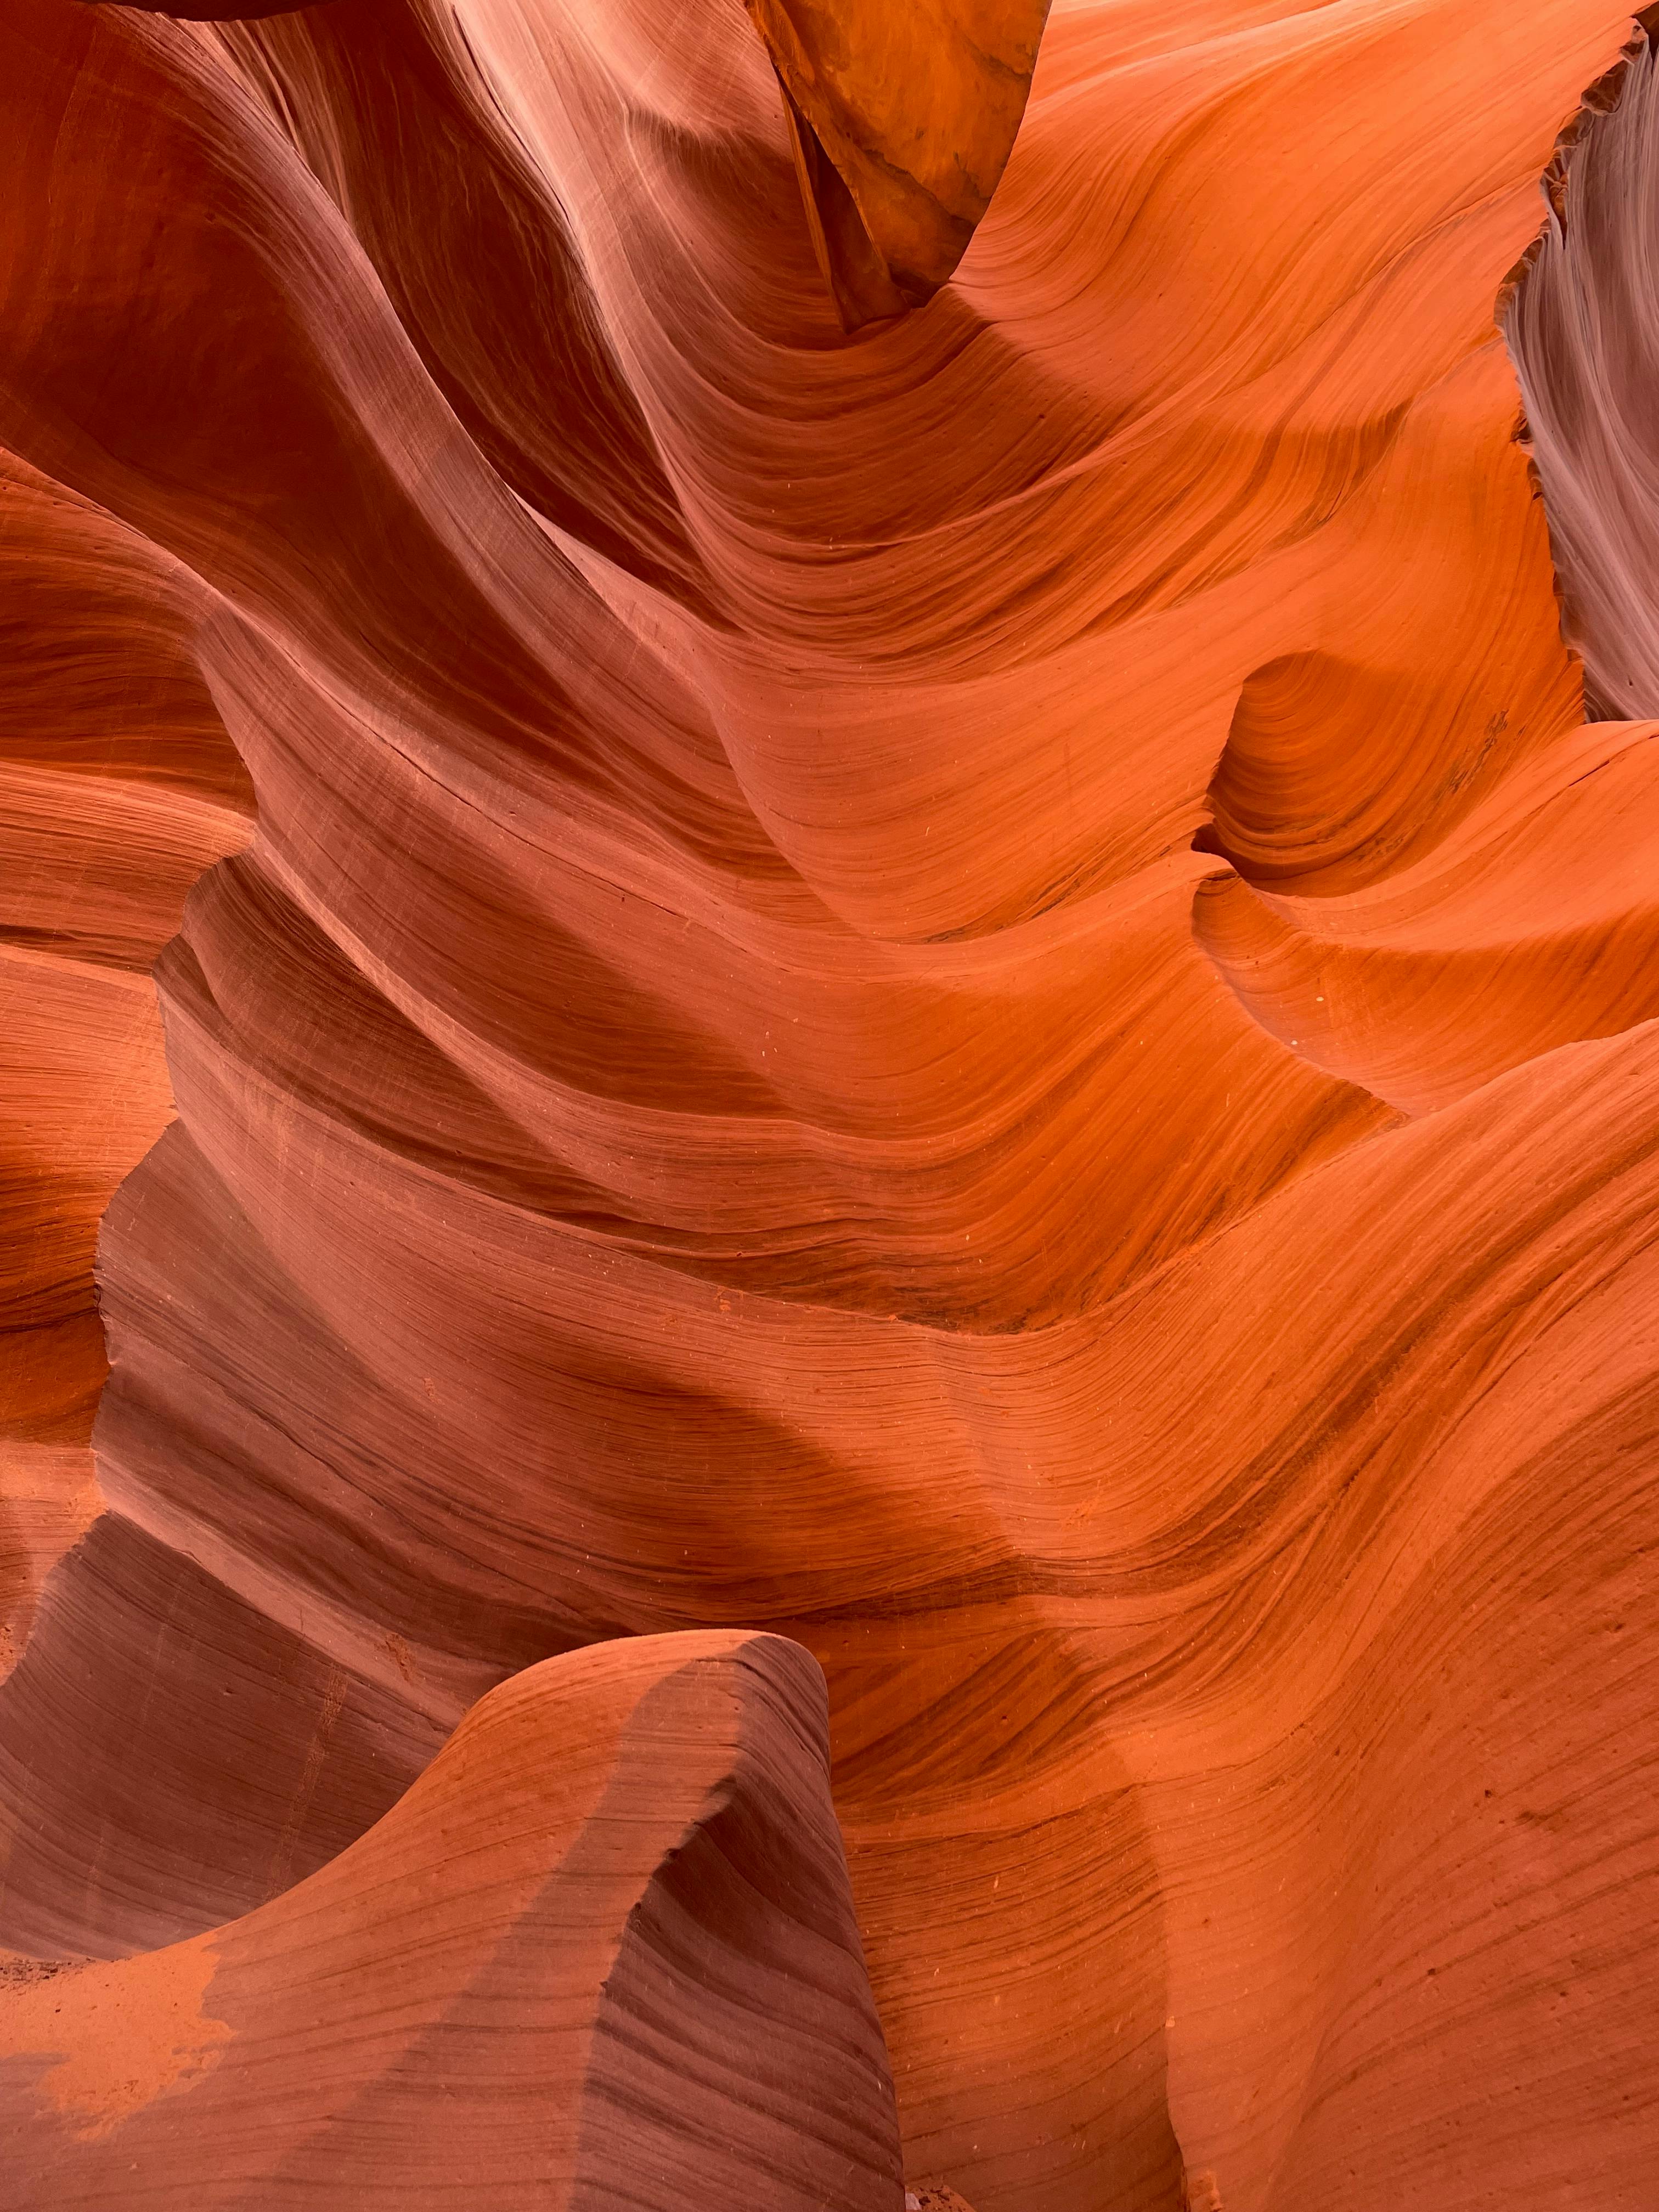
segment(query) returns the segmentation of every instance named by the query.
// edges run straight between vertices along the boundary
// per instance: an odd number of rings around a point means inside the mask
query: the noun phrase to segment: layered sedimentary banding
[[[1655,31],[1659,21],[1651,9],[1638,18],[1620,62],[1594,85],[1558,149],[1547,179],[1548,219],[1504,300],[1503,321],[1525,397],[1524,432],[1547,501],[1567,639],[1584,661],[1587,708],[1595,718],[1617,720],[1659,712],[1659,635],[1652,587],[1659,515],[1652,494],[1656,452],[1650,399],[1659,356],[1654,288],[1656,144]]]
[[[352,1883],[402,1833],[475,1699],[620,1638],[778,1632],[821,1662],[836,1802],[912,2191],[948,2186],[979,2211],[1565,2201],[1641,2169],[1644,1948],[1656,1911],[1645,1568],[1656,1399],[1651,725],[1587,726],[1493,325],[1558,131],[1629,28],[1616,8],[1096,4],[1052,14],[1013,152],[965,252],[947,223],[928,262],[794,83],[777,19],[805,40],[859,11],[647,0],[349,0],[257,23],[198,25],[16,0],[0,70],[11,264],[0,437],[141,580],[130,603],[100,582],[104,618],[167,640],[169,884],[241,842],[251,777],[258,828],[208,872],[157,968],[177,1117],[105,1219],[99,1257],[112,1370],[97,1431],[100,1490],[41,1552],[26,1646],[0,1692],[0,1941],[142,1978],[142,1960],[228,1955],[321,1897],[355,1943],[379,1940]],[[898,297],[853,296],[832,252],[802,116]],[[836,80],[860,143],[884,144],[890,63]],[[1018,120],[974,106],[982,199]],[[234,2045],[167,2098],[242,2095]],[[811,2126],[796,2129],[791,2186],[812,2187]],[[91,935],[117,936],[113,892],[87,901]],[[466,1898],[428,1838],[434,1895]]]
[[[99,1221],[118,1182],[143,1157],[171,1116],[150,964],[178,927],[185,896],[208,864],[246,841],[253,801],[245,773],[222,729],[191,647],[207,592],[137,534],[9,455],[0,464],[0,965],[5,1016],[0,1042],[0,1170],[5,1249],[0,1349],[0,1675],[9,1671],[26,1638],[42,1580],[99,1510],[89,1434],[107,1364],[94,1299],[93,1261]]]
[[[99,2202],[198,2209],[321,2200],[398,2209],[481,2201],[502,2209],[638,2202],[636,2173],[661,2203],[774,2203],[796,2212],[897,2212],[903,2201],[890,2080],[863,1963],[829,1789],[823,1680],[805,1651],[781,1638],[709,1634],[611,1644],[531,1668],[483,1700],[392,1814],[319,1873],[214,1934],[124,1960],[14,1978],[0,2006],[0,2099],[9,2143],[8,2201],[21,2212]]]

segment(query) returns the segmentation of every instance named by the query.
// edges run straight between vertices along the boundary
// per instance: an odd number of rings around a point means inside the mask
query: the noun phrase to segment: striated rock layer
[[[1548,170],[1547,222],[1504,301],[1503,321],[1527,406],[1524,431],[1547,502],[1553,551],[1561,585],[1565,635],[1583,659],[1587,704],[1597,719],[1616,720],[1659,712],[1659,635],[1651,585],[1659,524],[1653,485],[1659,453],[1649,399],[1659,364],[1659,301],[1653,288],[1659,110],[1653,42],[1659,17],[1651,9],[1638,17],[1618,64],[1589,88]]]
[[[622,2178],[643,2168],[657,2203],[775,2204],[801,2212],[900,2206],[902,2197],[890,2081],[867,1984],[828,1786],[823,1680],[805,1653],[782,1639],[718,1633],[612,1644],[531,1668],[484,1698],[396,1808],[324,1870],[216,1933],[109,1965],[13,1971],[13,1995],[0,2008],[0,2105],[9,2121],[9,2203],[22,2212],[76,2203],[191,2208],[331,2202],[362,2206],[593,2207],[642,2201]]]
[[[1550,523],[1534,496],[1493,300],[1538,225],[1538,177],[1630,21],[1593,0],[1342,0],[917,6],[719,0],[349,0],[234,24],[16,0],[0,22],[0,406],[8,537],[40,658],[0,800],[30,870],[0,949],[20,963],[15,1176],[27,1227],[15,1456],[0,1462],[12,1666],[0,1690],[0,1940],[24,1959],[0,2024],[30,2203],[290,2204],[378,2187],[414,2205],[469,2187],[597,2203],[965,2202],[982,2212],[1642,2204],[1656,2152],[1646,1965],[1659,1912],[1651,1574],[1659,1395],[1658,723],[1589,721],[1551,571],[1605,708],[1618,695],[1589,642],[1656,524],[1612,358],[1640,363],[1644,117],[1633,92],[1557,160],[1567,212],[1506,302]],[[656,2034],[643,2087],[587,2063],[635,2001]],[[1551,483],[1616,474],[1594,568]],[[811,1666],[819,1662],[854,1929],[812,1749]],[[331,2006],[352,2021],[352,2101],[318,2093]],[[98,1278],[112,1369],[85,1452],[100,1367],[84,1255],[105,1201]],[[109,2019],[141,2022],[118,2083]],[[1601,352],[1527,335],[1589,322]]]
[[[93,1261],[99,1219],[117,1183],[141,1158],[171,1117],[150,964],[179,924],[184,896],[206,866],[246,841],[252,796],[194,659],[191,641],[208,596],[201,584],[139,536],[11,456],[0,454],[0,998],[6,1017],[0,1027],[0,1678],[16,1661],[44,1576],[95,1517],[99,1503],[89,1435],[106,1359],[94,1302]]]

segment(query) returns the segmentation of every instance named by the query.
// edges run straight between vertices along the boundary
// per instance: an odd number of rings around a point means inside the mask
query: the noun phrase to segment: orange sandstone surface
[[[1657,359],[1647,35],[1596,0],[349,0],[217,22],[68,0],[9,0],[0,21],[0,952],[7,1328],[0,1359],[0,2130],[8,2212],[436,2206],[1055,2212],[1620,2212],[1655,2203],[1659,1301],[1659,640],[1643,583],[1659,519],[1640,370]]]

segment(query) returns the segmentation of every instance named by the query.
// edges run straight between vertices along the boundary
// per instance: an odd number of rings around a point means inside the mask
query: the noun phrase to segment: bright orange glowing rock
[[[202,1957],[280,1958],[289,2026],[329,1987],[362,1995],[374,2098],[428,2082],[389,2060],[386,1839],[412,1836],[434,1938],[516,1942],[429,1809],[483,1714],[527,1711],[550,1682],[805,1645],[828,1680],[830,1779],[859,1938],[838,1943],[841,2009],[764,2124],[782,2202],[947,2190],[979,2212],[1375,2212],[1613,2201],[1655,2157],[1647,1989],[1659,1907],[1650,1577],[1659,1362],[1654,724],[1588,725],[1493,302],[1532,234],[1556,136],[1629,28],[1601,0],[1062,4],[1025,85],[1036,14],[738,5],[726,0],[357,0],[220,25],[15,0],[0,27],[0,438],[73,529],[21,542],[41,591],[104,550],[47,686],[111,684],[102,621],[167,703],[123,775],[69,806],[23,746],[0,796],[41,886],[131,994],[154,948],[176,1120],[108,1198],[168,1113],[153,1048],[83,1158],[64,1102],[120,1061],[104,997],[62,983],[26,1027],[63,1056],[20,1145],[73,1231],[78,1419],[98,1380],[83,1288],[94,1216],[112,1371],[97,1415],[98,1482],[36,1535],[0,1713],[0,1938],[130,1994],[141,2097],[101,2114],[51,2202],[91,2207],[127,2169],[208,2191],[225,2113],[281,2047],[306,2186],[364,2171],[374,2117],[315,2148],[304,2041],[217,2035]],[[458,2067],[453,2144],[411,2136],[406,2202],[490,2134],[502,2086],[457,1950],[408,1999]],[[732,1776],[718,1729],[642,1762],[640,1859],[589,1933],[659,1905],[663,1806]],[[769,1858],[755,1941],[839,1879],[821,1792],[797,1774],[778,1815],[817,1871]],[[688,2067],[749,1969],[688,1939],[664,2013]],[[1505,327],[1567,324],[1617,264],[1544,252]],[[1528,399],[1540,474],[1634,447]],[[1636,111],[1596,139],[1602,240],[1644,168]],[[547,1963],[576,2019],[604,2016],[603,1945]],[[1620,480],[1606,579],[1644,542],[1641,471]],[[640,2134],[627,2191],[653,2212],[688,2201]],[[39,1972],[15,2002],[28,2100],[43,2081]],[[592,2083],[538,2074],[539,2125],[569,2131]],[[143,2147],[188,2098],[203,2119],[194,2166]],[[487,1761],[453,1817],[488,1826],[501,1775]],[[313,1971],[300,1934],[314,1905],[342,1949]],[[903,2170],[884,2155],[885,2042]],[[236,2203],[291,2203],[264,2166]],[[88,2027],[60,2090],[101,2063]],[[832,2188],[824,2144],[866,2146]]]

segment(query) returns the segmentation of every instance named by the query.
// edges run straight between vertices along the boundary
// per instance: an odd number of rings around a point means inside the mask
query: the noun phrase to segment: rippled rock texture
[[[0,20],[0,622],[3,1165],[13,1235],[0,1456],[0,2108],[27,2212],[112,2207],[969,2205],[976,2212],[1373,2212],[1647,2204],[1659,2152],[1649,1989],[1659,1898],[1652,1550],[1659,1535],[1659,723],[1650,616],[1651,52],[1605,3],[1055,1],[640,0],[345,0],[235,23],[15,0]]]
[[[0,2008],[0,2096],[34,2109],[12,2141],[8,2201],[21,2212],[74,2203],[219,2207],[306,2202],[383,2207],[769,2203],[800,2212],[902,2204],[897,2122],[828,1790],[823,1678],[806,1652],[781,1638],[715,1633],[614,1642],[531,1668],[483,1698],[392,1813],[321,1871],[215,1934],[120,1960],[19,1972]]]
[[[1659,440],[1650,399],[1659,368],[1659,296],[1653,275],[1659,228],[1659,110],[1653,37],[1659,30],[1659,10],[1638,17],[1631,40],[1614,67],[1587,92],[1583,107],[1564,136],[1547,177],[1548,220],[1504,302],[1504,322],[1526,400],[1525,433],[1546,497],[1563,599],[1565,634],[1583,658],[1587,707],[1598,720],[1659,713],[1659,629],[1652,579],[1659,542]]]

